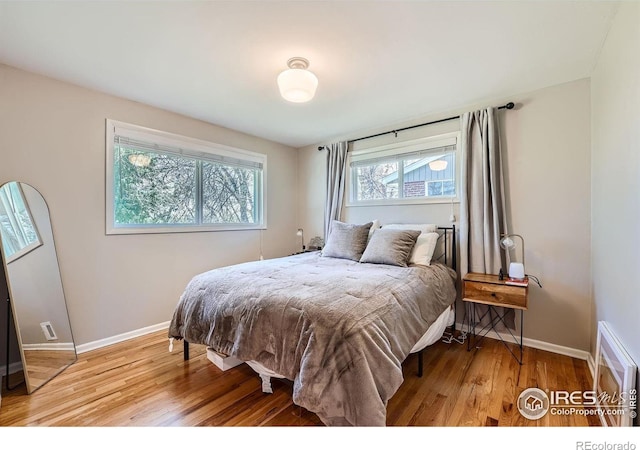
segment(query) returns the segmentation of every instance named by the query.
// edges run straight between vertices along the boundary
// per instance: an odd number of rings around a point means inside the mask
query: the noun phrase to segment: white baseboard
[[[75,348],[78,354],[97,349],[110,345],[148,334],[168,328],[171,322],[167,321],[162,323],[146,327],[136,330],[111,337],[79,345]]]
[[[28,344],[23,344],[22,348],[25,350],[60,351],[74,351],[74,345],[72,341],[68,343],[50,343]]]
[[[161,323],[111,337],[79,345],[75,348],[78,354],[97,349],[110,345],[165,329],[169,327],[170,321]],[[590,353],[586,351],[528,338],[524,337],[523,342],[524,346],[547,351],[554,353],[572,357],[586,361],[593,377],[594,371],[594,363],[593,358]],[[507,332],[505,336],[503,332],[503,339],[508,342],[516,343],[514,339]],[[500,339],[495,331],[490,331],[485,337],[495,339]],[[456,330],[465,330],[462,324],[456,323]]]
[[[590,353],[586,351],[572,348],[524,337],[523,340],[523,346],[548,351],[554,353],[572,357],[587,361],[589,364]],[[515,339],[514,340],[507,330],[505,333],[501,333],[503,340],[512,343],[517,343]],[[486,335],[487,338],[500,339],[499,335],[495,331],[491,330]],[[466,330],[466,327],[457,322],[456,327],[457,330]]]

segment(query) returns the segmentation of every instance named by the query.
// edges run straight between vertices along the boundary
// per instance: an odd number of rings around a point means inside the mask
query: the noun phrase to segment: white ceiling
[[[334,136],[358,137],[360,132],[494,98],[507,96],[590,76],[618,2],[578,1],[252,1],[231,1],[170,1],[0,2],[0,62],[179,113],[295,147],[324,142]],[[275,79],[292,56],[306,57],[320,81],[316,96],[309,104],[291,104],[280,98]]]

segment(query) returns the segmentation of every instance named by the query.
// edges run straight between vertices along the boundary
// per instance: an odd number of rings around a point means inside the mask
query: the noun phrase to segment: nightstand
[[[524,279],[523,285],[509,285],[506,279],[500,280],[498,275],[473,273],[469,273],[463,277],[463,291],[462,300],[473,304],[472,313],[468,323],[468,333],[473,335],[474,347],[479,344],[492,328],[514,358],[522,365],[523,351],[523,313],[528,307],[528,278]],[[504,319],[508,309],[520,310],[520,337],[519,341],[505,324]],[[519,347],[520,357],[518,358],[494,327],[501,322]],[[475,304],[482,304],[487,306],[487,310],[480,317],[476,318],[476,311]],[[476,323],[480,322],[489,314],[489,322],[476,334]],[[507,308],[503,314],[499,314],[496,307]],[[472,347],[471,338],[467,340],[469,352]]]
[[[294,253],[289,256],[292,256],[307,253],[309,253],[314,252],[319,250],[304,249],[306,250],[299,251]]]

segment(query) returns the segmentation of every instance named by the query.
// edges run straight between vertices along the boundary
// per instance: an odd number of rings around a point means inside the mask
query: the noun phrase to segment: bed
[[[244,361],[260,375],[263,381],[263,391],[270,392],[270,377],[285,378],[293,382],[293,402],[317,414],[326,425],[380,426],[386,425],[386,404],[403,382],[402,363],[410,353],[420,352],[441,337],[445,327],[453,323],[456,273],[448,262],[456,262],[444,252],[444,261],[434,260],[429,265],[409,264],[405,267],[376,263],[364,263],[348,259],[328,257],[321,252],[313,252],[219,268],[195,276],[188,284],[176,307],[169,328],[169,338],[185,340],[185,360],[188,356],[188,343],[202,344],[215,351]],[[445,240],[449,231],[456,229],[441,229]],[[450,239],[453,249],[455,256],[455,239]],[[444,241],[443,249],[450,248]]]

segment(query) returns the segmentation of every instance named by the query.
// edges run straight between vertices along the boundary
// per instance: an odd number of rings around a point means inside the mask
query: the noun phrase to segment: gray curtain
[[[498,274],[501,268],[506,275],[505,264],[505,254],[499,244],[501,236],[506,230],[503,170],[501,156],[500,133],[495,109],[491,107],[483,110],[464,113],[461,117],[461,129],[462,133],[461,146],[462,167],[461,176],[462,183],[460,211],[460,265],[461,277],[469,272]],[[508,327],[514,329],[514,310],[507,310],[505,320]],[[478,304],[476,314],[481,316],[486,312],[486,308]],[[485,326],[491,318],[491,314],[486,314],[480,325]],[[505,314],[504,308],[498,308],[498,314]]]
[[[326,174],[326,199],[324,220],[325,244],[329,234],[332,220],[340,220],[345,189],[346,170],[346,165],[348,149],[348,142],[344,141],[324,146],[327,151]]]

